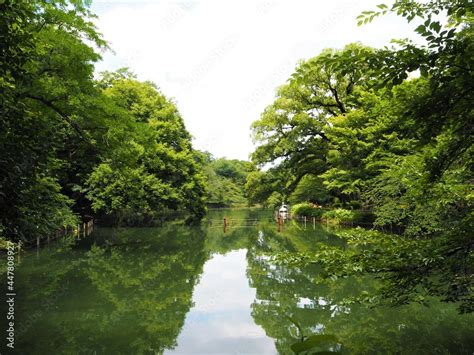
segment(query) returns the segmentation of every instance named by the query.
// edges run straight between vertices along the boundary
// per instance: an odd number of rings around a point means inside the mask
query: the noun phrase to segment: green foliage
[[[358,97],[356,88],[360,85],[364,85],[366,78],[370,73],[366,68],[350,65],[357,58],[362,62],[373,50],[358,44],[347,45],[342,51],[327,50],[316,57],[301,63],[287,83],[278,89],[277,96],[274,103],[265,109],[259,120],[253,123],[252,128],[255,142],[260,144],[252,155],[252,160],[259,166],[278,160],[280,162],[267,172],[276,185],[280,186],[284,195],[290,195],[306,175],[316,176],[325,171],[327,164],[328,145],[327,128],[330,118],[349,112],[357,103]],[[339,63],[343,63],[345,68],[341,69]]]
[[[473,7],[469,0],[420,2],[411,1],[395,1],[392,6],[380,5],[378,10],[365,12],[359,17],[360,23],[367,23],[388,12],[393,12],[411,21],[418,16],[424,22],[414,30],[424,38],[425,44],[417,45],[405,40],[397,40],[391,48],[371,49],[358,45],[350,45],[339,51],[327,50],[314,58],[301,64],[286,84],[280,88],[274,103],[265,110],[260,119],[252,125],[258,146],[252,157],[258,165],[273,163],[271,171],[254,173],[255,181],[248,183],[249,195],[268,196],[281,189],[285,195],[296,195],[295,202],[305,201],[298,188],[305,176],[312,176],[321,182],[328,197],[324,202],[340,209],[327,212],[325,217],[339,222],[350,221],[357,223],[371,221],[371,213],[355,213],[347,209],[373,211],[377,228],[391,228],[403,235],[399,244],[394,242],[383,258],[367,253],[364,267],[352,264],[343,250],[329,250],[325,258],[329,273],[338,260],[348,267],[381,274],[382,279],[393,286],[384,296],[397,304],[413,301],[422,287],[428,295],[439,297],[448,302],[456,302],[462,312],[471,312],[470,299],[467,295],[472,288],[472,256],[474,244],[466,235],[466,231],[473,228],[473,140],[474,132],[472,103],[474,99],[473,81],[474,35],[472,29]],[[261,188],[258,182],[273,177],[272,184]],[[396,265],[389,274],[384,273],[383,265]]]
[[[315,217],[319,218],[323,216],[323,211],[321,207],[310,203],[298,203],[300,204],[292,205],[291,208],[291,214],[297,216]]]
[[[90,102],[85,97],[96,92],[92,81],[93,63],[100,58],[91,47],[105,48],[105,43],[96,32],[92,21],[93,17],[87,8],[87,2],[77,1],[70,3],[63,1],[44,2],[40,1],[17,2],[3,1],[0,5],[1,46],[2,50],[0,62],[0,84],[2,93],[0,112],[0,223],[4,226],[7,239],[31,239],[51,233],[63,225],[75,223],[76,218],[70,208],[73,202],[65,192],[66,187],[62,180],[66,173],[64,155],[80,155],[90,149],[91,141],[89,135],[79,127],[87,118],[83,116],[84,108]],[[82,145],[81,150],[76,146],[79,141]],[[90,45],[85,44],[86,39]]]
[[[246,181],[245,188],[248,197],[251,204],[259,203],[264,205],[268,205],[268,200],[271,195],[277,196],[282,196],[281,190],[281,186],[278,186],[280,182],[274,171],[270,170],[266,172],[258,171],[254,171],[248,174]]]
[[[175,105],[160,93],[152,83],[144,83],[122,76],[110,80],[111,74],[105,74],[109,83],[103,92],[119,108],[117,113],[121,114],[122,126],[109,127],[107,139],[114,148],[105,151],[103,162],[95,167],[86,182],[87,199],[91,200],[93,211],[108,214],[116,214],[120,221],[124,215],[137,213],[145,215],[160,211],[173,210],[187,211],[193,216],[200,218],[205,214],[204,199],[204,182],[196,161],[196,155],[191,147],[189,134],[186,130],[182,119]]]
[[[337,349],[341,347],[337,339],[334,335],[328,334],[321,334],[317,335],[313,335],[301,342],[294,343],[291,347],[295,354],[330,354],[337,353],[340,351],[333,351],[333,349]]]
[[[264,206],[268,208],[274,209],[280,207],[284,198],[282,194],[278,192],[274,191],[266,200],[264,203]]]
[[[337,208],[337,209],[325,211],[322,215],[322,219],[323,218],[336,224],[337,224],[354,221],[356,214],[352,211],[340,208]]]
[[[235,159],[230,160],[222,158],[220,158],[211,162],[211,166],[212,166],[217,175],[231,179],[232,181],[241,185],[245,182],[248,173],[253,170],[253,166],[250,162],[237,160]]]
[[[206,203],[208,206],[219,207],[232,207],[245,206],[249,204],[244,187],[247,176],[250,172],[254,170],[253,164],[249,162],[234,159],[230,160],[224,158],[214,159],[210,153],[201,153],[201,164],[205,167],[203,168],[207,186]]]
[[[99,82],[94,80],[94,63],[101,59],[97,51],[107,49],[107,45],[98,33],[93,22],[95,17],[89,10],[89,1],[35,1],[1,1],[0,6],[1,48],[0,71],[0,85],[2,93],[0,104],[0,223],[4,226],[6,238],[27,240],[51,234],[61,226],[75,224],[80,216],[90,215],[95,211],[99,213],[146,213],[150,210],[165,208],[184,211],[196,221],[205,213],[203,198],[204,184],[191,143],[191,139],[174,104],[160,93],[153,84],[137,82],[127,69],[105,74]]]
[[[465,228],[462,233],[450,234],[433,240],[429,239],[420,240],[396,235],[383,234],[379,232],[357,228],[350,231],[338,233],[341,237],[345,239],[350,247],[344,249],[320,244],[316,253],[306,253],[298,255],[280,255],[278,259],[299,266],[311,263],[319,263],[323,268],[321,279],[335,279],[367,273],[375,273],[383,282],[383,289],[376,295],[361,295],[357,300],[364,303],[399,305],[415,302],[425,303],[432,296],[437,296],[446,302],[457,302],[461,312],[472,312],[473,298],[470,283],[470,276],[462,270],[473,260],[468,251],[457,248],[448,247],[452,238],[466,240],[468,234]],[[459,263],[457,258],[462,258],[465,262]],[[447,259],[447,255],[453,257]]]
[[[330,200],[330,195],[327,190],[323,183],[323,181],[320,177],[308,174],[303,177],[293,191],[289,197],[290,204],[296,204],[300,202],[308,201],[317,204],[322,205]]]

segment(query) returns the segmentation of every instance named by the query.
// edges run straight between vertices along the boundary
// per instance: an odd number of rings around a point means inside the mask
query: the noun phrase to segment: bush
[[[374,223],[375,219],[375,215],[371,212],[365,211],[354,211],[354,216],[352,221],[356,224],[366,225],[370,225]]]
[[[337,209],[326,211],[322,214],[322,217],[337,224],[347,222],[352,222],[355,220],[356,214],[354,211],[343,209],[341,208],[337,208]]]
[[[323,209],[313,204],[307,203],[299,203],[301,204],[292,205],[291,210],[292,215],[299,216],[315,217],[320,218],[323,214]]]

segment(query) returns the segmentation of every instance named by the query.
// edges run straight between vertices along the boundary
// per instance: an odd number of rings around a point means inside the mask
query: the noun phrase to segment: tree
[[[416,17],[424,17],[424,23],[415,29],[427,40],[425,45],[417,46],[407,41],[396,41],[397,47],[361,51],[357,56],[346,50],[336,55],[322,53],[317,60],[338,74],[339,81],[347,83],[346,75],[351,72],[364,73],[359,82],[345,99],[349,103],[333,115],[329,114],[312,125],[325,130],[317,142],[326,142],[319,149],[319,157],[324,157],[324,164],[306,165],[313,142],[302,138],[296,125],[286,132],[281,127],[295,119],[282,106],[277,115],[265,113],[255,126],[263,145],[256,150],[254,157],[263,162],[283,160],[277,168],[291,172],[293,181],[298,181],[304,168],[310,166],[307,172],[321,179],[335,202],[374,210],[375,225],[380,228],[394,228],[400,235],[365,234],[360,229],[349,238],[355,246],[345,252],[332,247],[303,260],[321,263],[329,276],[346,276],[365,272],[378,274],[386,286],[377,299],[395,305],[423,301],[428,297],[435,296],[458,305],[460,312],[472,312],[473,264],[473,242],[469,235],[474,226],[472,176],[473,155],[473,59],[472,3],[460,0],[451,2],[437,1],[430,2],[398,1],[390,8],[381,4],[378,12],[363,12],[361,21],[366,22],[388,11],[396,12],[411,21]],[[289,147],[293,146],[306,153],[299,161]],[[435,18],[445,10],[448,22],[442,23]],[[418,70],[421,76],[413,78],[408,75]],[[313,103],[315,109],[321,107],[321,102]],[[274,105],[282,103],[278,97]]]
[[[59,180],[64,162],[57,152],[63,148],[62,141],[72,136],[88,145],[90,141],[86,132],[80,128],[81,116],[80,104],[85,95],[93,91],[93,63],[100,58],[90,46],[84,43],[84,38],[99,48],[104,48],[105,43],[97,33],[85,1],[75,1],[71,3],[61,1],[51,2],[36,1],[24,2],[3,1],[0,5],[0,15],[2,31],[0,84],[2,88],[0,131],[1,154],[0,159],[0,224],[4,234],[11,239],[28,239],[50,233],[61,226],[75,223],[75,217],[70,208],[73,202],[64,194]]]
[[[206,180],[207,190],[206,202],[208,206],[220,207],[243,206],[250,204],[244,190],[244,186],[247,176],[254,168],[250,162],[233,159],[232,160],[221,158],[215,159],[209,152],[203,152],[200,160],[203,167]]]
[[[285,171],[282,175],[288,180],[279,181],[285,188],[285,195],[291,194],[304,176],[308,174],[316,176],[326,171],[329,145],[330,141],[327,135],[331,118],[347,114],[356,107],[359,98],[357,86],[364,85],[371,73],[365,66],[353,66],[352,61],[357,60],[362,61],[372,53],[372,49],[358,44],[352,44],[345,47],[342,51],[326,50],[318,56],[300,64],[295,71],[288,83],[279,88],[275,102],[264,110],[260,119],[252,124],[252,128],[255,141],[260,144],[252,155],[252,159],[259,167],[267,163],[276,162],[274,170]]]
[[[51,234],[62,226],[75,225],[81,217],[92,214],[94,210],[103,213],[112,213],[118,211],[142,214],[154,209],[182,210],[194,220],[199,220],[205,212],[203,201],[204,184],[190,139],[175,105],[158,91],[154,84],[137,82],[129,71],[123,69],[105,76],[99,83],[94,78],[94,65],[101,57],[96,51],[108,48],[93,24],[94,16],[89,9],[90,1],[38,1],[24,2],[3,1],[0,5],[1,35],[0,84],[2,90],[0,126],[0,233],[9,239],[26,241]],[[110,177],[110,182],[103,182]]]
[[[203,177],[198,166],[196,154],[191,145],[191,138],[175,105],[158,91],[157,87],[152,83],[147,82],[143,83],[129,78],[119,78],[111,81],[110,86],[105,87],[104,93],[119,109],[120,115],[115,116],[125,124],[108,127],[106,139],[115,148],[106,150],[103,155],[101,163],[94,168],[86,183],[87,197],[92,203],[94,211],[109,214],[117,214],[120,220],[129,213],[152,214],[163,214],[166,210],[187,211],[192,218],[200,219],[205,214]],[[110,80],[111,75],[106,74],[106,79]]]

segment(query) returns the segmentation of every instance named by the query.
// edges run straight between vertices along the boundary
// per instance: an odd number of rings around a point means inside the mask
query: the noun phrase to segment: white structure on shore
[[[282,202],[282,206],[279,208],[278,212],[278,216],[284,220],[290,219],[289,218],[289,210],[287,205],[283,203]]]

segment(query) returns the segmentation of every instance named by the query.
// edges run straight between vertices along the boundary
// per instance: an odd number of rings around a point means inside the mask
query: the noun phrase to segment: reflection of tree
[[[315,250],[320,242],[336,245],[342,243],[340,239],[320,229],[309,226],[306,231],[294,225],[285,225],[282,232],[278,232],[274,222],[261,223],[252,228],[230,228],[225,234],[221,228],[206,227],[205,234],[202,230],[170,226],[160,229],[98,229],[93,239],[99,246],[92,247],[86,238],[76,247],[50,252],[42,251],[39,261],[34,256],[24,258],[16,274],[17,297],[16,310],[18,316],[16,349],[18,353],[37,354],[49,353],[84,354],[135,354],[158,353],[173,347],[182,328],[186,314],[192,306],[192,294],[205,262],[212,253],[224,253],[237,249],[247,248],[248,275],[250,286],[256,288],[256,299],[251,306],[253,319],[275,340],[278,351],[283,354],[292,354],[291,345],[316,334],[334,335],[345,350],[355,353],[471,353],[474,346],[470,331],[474,316],[459,316],[449,305],[432,303],[431,309],[417,304],[395,309],[378,308],[370,309],[357,305],[343,305],[342,299],[367,291],[369,295],[376,285],[374,280],[353,277],[318,285],[313,281],[318,272],[317,265],[299,269],[285,265],[277,265],[268,258],[278,252],[290,251],[299,252]],[[253,218],[246,211],[239,212],[238,218]],[[222,212],[220,217],[229,216],[228,212]],[[31,319],[31,326],[22,328]],[[85,257],[83,249],[90,250]]]
[[[326,296],[325,290],[311,281],[311,277],[307,270],[300,270],[273,264],[264,256],[255,254],[252,250],[247,253],[248,267],[247,273],[252,287],[256,288],[257,294],[256,299],[252,305],[252,315],[256,323],[264,328],[268,336],[274,338],[276,347],[281,354],[292,354],[290,346],[296,342],[300,341],[313,334],[323,332],[325,327],[325,323],[331,315],[344,310],[335,308],[331,301]]]
[[[87,256],[77,269],[59,277],[62,282],[69,280],[69,287],[64,296],[59,299],[54,310],[44,314],[35,326],[30,328],[18,345],[17,350],[27,349],[29,353],[38,353],[50,349],[57,353],[156,354],[173,347],[184,323],[185,317],[192,305],[192,293],[202,271],[203,265],[207,258],[203,248],[204,240],[202,232],[198,230],[173,226],[167,229],[126,229],[117,231],[110,237],[111,230],[102,230],[102,236],[98,234],[97,239],[103,240],[102,246],[93,246]],[[33,300],[41,290],[33,289],[28,298]]]
[[[246,248],[250,248],[257,242],[258,230],[262,225],[267,225],[272,216],[272,211],[256,209],[255,210],[249,209],[236,210],[226,209],[212,211],[212,220],[214,224],[207,222],[206,229],[206,250],[210,253],[217,253],[224,254],[230,251]],[[230,217],[233,223],[224,232],[223,225],[215,222],[222,222],[224,218],[228,218]],[[255,223],[254,219],[258,219],[258,224]]]
[[[252,315],[256,323],[264,328],[267,335],[275,339],[276,347],[281,354],[292,354],[291,345],[301,341],[314,334],[334,335],[342,346],[341,350],[353,353],[408,353],[412,354],[443,353],[470,353],[474,348],[474,341],[471,334],[474,316],[459,316],[454,307],[444,304],[433,303],[431,308],[415,304],[398,308],[367,308],[357,304],[347,305],[342,301],[348,297],[360,295],[365,292],[369,295],[376,286],[376,281],[367,278],[355,277],[319,284],[314,283],[314,279],[318,272],[317,266],[312,266],[301,269],[277,264],[271,261],[270,256],[279,251],[308,251],[318,246],[317,241],[336,244],[341,242],[327,234],[311,237],[309,228],[304,239],[300,231],[289,228],[280,234],[269,226],[260,231],[260,237],[247,254],[248,268],[247,273],[250,285],[256,289],[256,299],[252,305]]]

